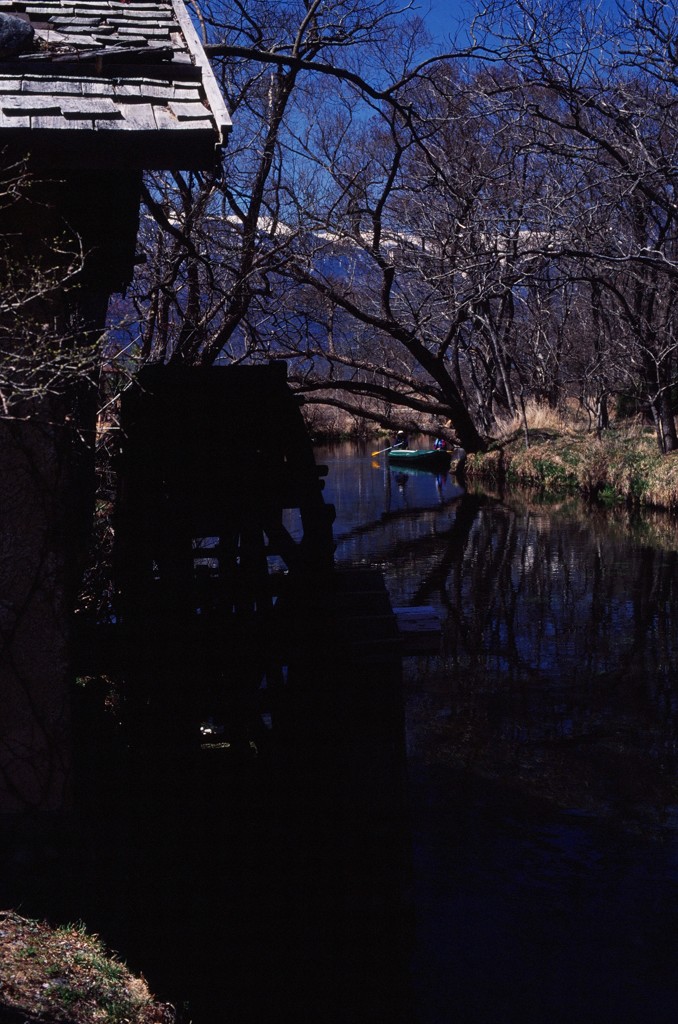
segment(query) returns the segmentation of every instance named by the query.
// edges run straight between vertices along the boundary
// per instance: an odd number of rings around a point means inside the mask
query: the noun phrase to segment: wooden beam
[[[226,134],[230,131],[232,124],[231,120],[213,71],[194,26],[184,6],[172,0],[172,4],[177,21],[197,64],[202,71],[202,78],[206,96],[216,123],[219,134],[219,144],[224,145],[226,141]]]

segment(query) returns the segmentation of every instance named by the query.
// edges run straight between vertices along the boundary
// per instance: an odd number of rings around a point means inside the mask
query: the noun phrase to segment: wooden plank
[[[393,609],[396,619],[401,641],[402,652],[404,656],[413,656],[439,653],[442,639],[442,622],[440,614],[437,610],[428,606],[416,606],[412,607],[397,607]]]
[[[105,97],[82,97],[78,100],[65,96],[61,101],[61,109],[64,117],[68,119],[88,119],[101,118],[122,119],[122,113],[112,99]]]
[[[42,114],[60,115],[61,109],[59,102],[47,96],[16,95],[0,101],[4,113],[9,117],[18,117]]]
[[[113,98],[117,88],[111,79],[103,79],[86,80],[81,83],[82,92],[83,96],[109,96]],[[138,91],[137,93],[133,95],[138,95]]]
[[[192,120],[202,120],[210,117],[210,111],[203,103],[195,101],[170,101],[169,108],[172,113],[179,121]]]
[[[81,135],[88,132],[93,133],[93,122],[91,118],[81,118],[77,119],[73,118],[69,119],[63,118],[60,120],[59,131],[60,135],[66,132],[76,131]],[[32,118],[31,125],[33,131],[35,128],[35,119]]]
[[[187,67],[179,69],[176,65],[174,50],[170,47],[162,45],[137,47],[129,39],[118,47],[93,51],[91,55],[117,77],[130,77],[141,72],[147,77],[173,80],[180,72],[185,78],[200,79],[200,71],[191,64]],[[99,75],[101,72],[94,63],[90,69],[82,65],[76,64],[76,68],[82,68],[83,74]],[[82,58],[89,55],[81,54]]]
[[[139,103],[119,103],[118,107],[123,117],[123,121],[118,124],[122,129],[137,130],[155,130],[157,126],[153,110],[153,106],[150,103],[143,102]]]
[[[125,41],[131,36],[145,39],[149,41],[154,40],[169,40],[170,34],[169,29],[161,27],[144,27],[136,24],[132,26],[122,26],[117,28],[117,33],[119,37]]]
[[[187,44],[202,72],[202,81],[208,103],[215,120],[220,144],[225,144],[225,136],[232,126],[231,119],[212,69],[190,17],[183,5],[173,2],[173,7],[176,19],[180,26]]]
[[[180,79],[171,83],[175,93],[175,98],[179,100],[184,100],[187,98],[199,98],[200,94],[200,81],[184,80]]]
[[[154,106],[154,111],[157,127],[159,130],[176,130],[178,126],[178,123],[176,119],[171,113],[168,108],[159,104]]]
[[[60,116],[45,116],[41,115],[31,117],[30,125],[32,130],[43,129],[48,129],[53,130],[57,129],[62,130],[66,125],[64,118]]]
[[[21,82],[21,92],[26,93],[39,93],[44,94],[51,91],[50,86],[51,79],[46,79],[44,75],[37,75],[33,72],[22,76]],[[68,81],[72,81],[75,79],[69,78]]]
[[[15,129],[19,128],[26,129],[30,129],[30,118],[28,115],[7,117],[0,107],[0,128],[4,129],[9,128]]]
[[[74,33],[69,33],[65,38],[71,48],[76,50],[81,49],[97,47],[99,45],[92,35],[88,33],[80,35],[80,34],[76,32]]]
[[[68,13],[75,14],[75,8],[62,8],[58,5],[50,6],[43,5],[39,6],[28,5],[25,10],[32,17],[47,16],[51,16],[57,13]]]
[[[139,84],[117,83],[113,83],[113,96],[116,101],[125,100],[131,98],[139,98],[143,96],[154,95],[150,91],[151,87],[145,87],[142,93],[142,88]],[[88,87],[93,90],[98,87],[93,85]]]
[[[411,607],[394,607],[393,609],[400,632],[417,633],[440,633],[442,626],[441,617],[437,610],[429,606],[415,606]]]
[[[73,28],[86,27],[90,29],[99,26],[101,22],[101,17],[65,16],[52,15],[49,20],[49,23],[57,28],[72,30]]]
[[[156,17],[150,16],[146,13],[136,12],[129,12],[125,17],[119,16],[111,16],[110,11],[107,17],[107,22],[112,25],[117,26],[160,28],[168,30],[171,27],[178,28],[175,21],[170,17]]]
[[[158,129],[165,131],[181,132],[198,130],[214,132],[214,123],[206,108],[204,108],[204,118],[179,121],[167,108],[161,105],[157,105],[153,107],[155,115]]]
[[[53,16],[49,19],[49,27],[61,33],[67,38],[75,35],[84,34],[88,34],[100,24],[100,19],[82,19],[57,17]]]
[[[54,54],[49,55],[34,53],[22,55],[12,61],[0,61],[0,75],[16,76],[18,67],[35,76],[42,72],[44,82],[48,68],[50,78],[55,75],[72,77],[77,76],[85,80],[97,80],[101,78],[103,68],[108,75],[115,75],[116,79],[144,77],[149,80],[177,82],[181,80],[188,82],[201,82],[201,70],[191,63],[190,55],[184,54],[186,61],[180,59],[182,55],[173,51],[172,47],[154,43],[141,48],[125,45],[103,49],[99,47],[90,51],[81,51],[76,57],[72,53],[60,55]],[[111,78],[103,79],[110,87]]]
[[[35,33],[37,40],[45,42],[49,48],[56,44],[66,44],[67,40],[66,36],[55,28],[51,26],[40,26],[35,24]],[[48,59],[50,55],[44,51],[39,54],[25,54],[20,58],[25,61],[26,57],[35,57],[39,56]]]
[[[127,30],[122,28],[118,30],[118,34],[120,45],[126,45],[143,48],[147,45],[148,41],[147,37],[145,35],[141,35],[136,29],[131,29]]]
[[[160,85],[156,83],[146,82],[142,85],[138,86],[139,93],[152,100],[170,100],[177,98],[177,89],[172,85]],[[189,89],[198,93],[197,85],[188,82]],[[118,91],[116,88],[116,96]]]
[[[56,78],[45,79],[44,77],[37,79],[24,79],[21,90],[23,94],[45,94],[51,97],[62,96],[78,96],[82,95],[82,83],[74,80],[60,80]]]

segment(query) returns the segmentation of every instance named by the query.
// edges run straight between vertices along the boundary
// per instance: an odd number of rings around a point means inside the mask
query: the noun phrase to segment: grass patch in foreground
[[[154,1001],[144,980],[132,975],[125,966],[107,951],[98,937],[89,935],[81,925],[68,925],[57,928],[23,917],[12,911],[0,911],[0,1019],[39,1024],[173,1024],[176,1018],[173,1007]]]

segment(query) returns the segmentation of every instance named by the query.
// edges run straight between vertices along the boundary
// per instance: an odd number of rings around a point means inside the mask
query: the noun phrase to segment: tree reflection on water
[[[411,474],[404,498],[394,472],[385,464],[367,460],[349,445],[320,455],[330,463],[327,497],[337,505],[338,561],[381,565],[395,605],[434,604],[444,612],[442,654],[406,660],[406,678],[411,683],[409,737],[420,754],[493,775],[549,797],[561,805],[604,813],[644,829],[671,823],[678,800],[676,779],[678,764],[678,581],[677,574],[678,530],[674,518],[653,513],[634,518],[624,510],[593,509],[573,499],[549,506],[524,493],[499,497],[464,492],[452,475],[441,486],[432,474]]]
[[[608,813],[639,826],[659,826],[669,819],[676,800],[678,696],[676,678],[678,634],[676,618],[676,552],[637,544],[609,529],[605,517],[592,514],[579,519],[540,507],[466,497],[459,502],[455,523],[462,524],[456,535],[453,528],[437,565],[412,591],[412,603],[436,600],[447,608],[443,656],[424,665],[425,690],[445,699],[448,715],[417,713],[418,731],[429,731],[428,753],[512,779],[565,805]],[[392,582],[402,581],[402,567],[394,564]]]

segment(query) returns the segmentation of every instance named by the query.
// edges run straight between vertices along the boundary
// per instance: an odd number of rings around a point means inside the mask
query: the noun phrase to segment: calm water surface
[[[344,445],[317,451],[317,459],[329,466],[325,497],[337,507],[335,530],[338,563],[380,565],[395,605],[433,605],[441,610],[444,626],[440,653],[405,660],[408,770],[413,846],[413,900],[416,926],[411,961],[417,1018],[420,1024],[582,1021],[666,1022],[678,1020],[678,664],[677,577],[678,522],[660,514],[633,520],[625,513],[590,510],[574,500],[548,506],[518,495],[466,494],[453,477],[390,471],[384,457],[372,459],[368,448]]]
[[[594,511],[573,500],[547,506],[525,496],[466,493],[452,477],[390,471],[384,458],[372,460],[369,447],[342,445],[316,452],[329,467],[325,497],[335,505],[338,564],[380,566],[394,605],[433,605],[444,622],[439,652],[404,659],[407,748],[407,833],[411,850],[406,961],[402,966],[399,846],[392,858],[399,868],[389,877],[384,841],[372,817],[357,838],[328,799],[322,778],[291,750],[281,770],[274,757],[186,767],[168,748],[164,761],[126,767],[118,733],[98,715],[81,753],[83,779],[101,766],[85,789],[93,817],[71,861],[16,867],[16,879],[0,878],[0,904],[60,922],[82,919],[149,980],[153,992],[186,1008],[181,1024],[316,1024],[675,1024],[678,1018],[678,721],[677,522],[672,517]],[[357,757],[353,781],[359,789],[363,769]]]

